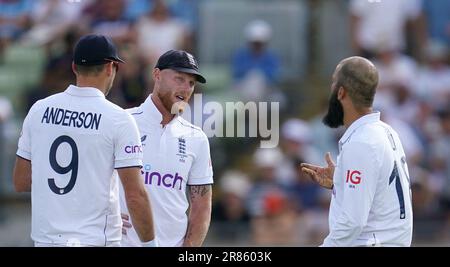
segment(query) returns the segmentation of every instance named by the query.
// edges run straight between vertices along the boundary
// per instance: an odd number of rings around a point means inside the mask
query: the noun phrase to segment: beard
[[[344,123],[343,118],[344,120],[344,113],[342,105],[339,100],[338,101],[337,94],[338,90],[335,88],[329,100],[328,112],[327,113],[322,120],[325,125],[331,128],[337,128],[343,125]]]
[[[158,93],[158,97],[159,97],[165,109],[170,112],[170,113],[175,115],[179,115],[183,113],[186,105],[187,105],[187,103],[183,101],[173,101],[172,98],[173,97],[171,91],[164,93]]]

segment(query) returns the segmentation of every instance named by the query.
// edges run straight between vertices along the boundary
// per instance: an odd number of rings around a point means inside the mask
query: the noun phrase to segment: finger
[[[121,216],[123,220],[127,220],[128,222],[129,218],[129,215],[125,214],[126,213],[121,213]]]
[[[332,159],[331,157],[331,153],[329,152],[327,152],[325,156],[325,158],[329,167],[334,167],[335,165],[335,164]]]
[[[306,168],[302,168],[302,171],[310,176],[312,180],[317,181],[316,172],[310,169]]]
[[[319,168],[323,168],[315,165],[314,165],[306,163],[301,163],[300,167],[301,166],[303,168],[307,168],[309,169],[317,172],[319,170],[321,169]]]
[[[132,228],[132,224],[128,222],[124,221],[123,222],[123,227],[128,228]]]
[[[126,229],[122,228],[122,233],[123,235],[127,235],[127,233]]]

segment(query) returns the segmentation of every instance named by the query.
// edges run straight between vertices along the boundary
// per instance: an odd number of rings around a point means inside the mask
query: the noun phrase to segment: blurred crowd
[[[211,233],[221,242],[232,244],[246,241],[256,245],[319,245],[328,232],[328,207],[331,194],[313,183],[299,171],[299,163],[304,162],[323,165],[325,152],[331,151],[333,157],[337,157],[337,142],[345,129],[329,130],[320,122],[327,107],[326,99],[312,116],[304,116],[295,102],[295,96],[307,90],[287,90],[281,73],[284,67],[278,50],[272,46],[274,27],[262,16],[242,24],[242,44],[230,57],[231,86],[224,88],[227,94],[243,101],[278,101],[281,107],[280,143],[277,148],[267,149],[257,148],[256,142],[239,142],[239,147],[224,148],[230,141],[212,140],[211,147],[214,164],[216,150],[224,150],[226,159],[214,165],[216,183]],[[404,145],[410,170],[415,222],[415,238],[429,241],[450,242],[450,12],[450,1],[446,0],[344,0],[338,2],[340,7],[348,10],[350,39],[344,40],[351,51],[351,55],[360,55],[371,59],[378,68],[380,78],[374,105],[375,109],[380,110],[383,119],[398,131]],[[47,56],[40,82],[26,92],[23,112],[27,111],[35,101],[62,90],[75,81],[71,70],[72,48],[80,36],[87,33],[96,33],[111,36],[120,49],[120,55],[126,62],[120,69],[109,99],[124,108],[138,106],[148,95],[152,87],[151,70],[160,55],[170,49],[181,49],[198,54],[199,7],[205,1],[197,0],[98,0],[67,1],[58,0],[0,0],[0,67],[5,52],[11,44],[43,48]],[[10,117],[13,109],[7,99],[0,96],[0,121]],[[439,222],[431,228],[426,226],[429,221]],[[314,0],[306,1],[312,9],[315,5]],[[328,82],[331,77],[321,77]]]

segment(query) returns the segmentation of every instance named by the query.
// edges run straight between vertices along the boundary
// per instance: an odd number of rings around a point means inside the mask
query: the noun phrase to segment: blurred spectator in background
[[[73,50],[75,43],[81,36],[79,32],[76,29],[72,28],[66,30],[61,38],[60,49],[60,53],[51,53],[47,55],[47,60],[45,64],[45,67],[38,83],[28,90],[25,91],[25,103],[26,111],[28,111],[35,102],[53,94],[57,93],[68,84],[75,84],[75,78],[71,66],[73,59]]]
[[[256,174],[253,185],[248,195],[247,205],[251,218],[251,230],[252,240],[255,245],[291,245],[296,244],[298,240],[297,227],[297,211],[296,204],[292,199],[285,187],[280,184],[276,173],[276,169],[283,160],[283,156],[279,148],[267,149],[260,148],[256,150],[253,158],[253,162],[256,169]]]
[[[135,21],[140,17],[146,14],[152,9],[154,0],[125,0],[126,2],[125,13],[125,17],[130,20]]]
[[[13,115],[13,111],[11,102],[6,98],[0,96],[0,152],[1,150],[0,157],[0,178],[5,176],[6,171],[8,167],[5,163],[7,159],[6,156],[6,140],[5,125],[8,119]],[[1,199],[4,192],[4,185],[0,179],[0,186],[1,184],[0,190],[0,197]],[[4,216],[1,205],[0,206],[0,223],[2,223]]]
[[[431,104],[438,107],[443,107],[450,104],[450,67],[447,63],[449,49],[445,43],[435,40],[430,40],[425,48],[426,64],[422,66],[417,77],[415,77],[415,87],[414,87],[416,95]]]
[[[147,75],[143,63],[136,50],[131,46],[122,47],[121,54],[123,59],[126,63],[119,70],[114,87],[118,87],[117,90],[112,90],[113,92],[107,97],[116,103],[120,103],[123,108],[130,108],[138,106],[145,101],[149,93],[148,89],[149,87],[149,80],[151,75]]]
[[[266,21],[260,20],[255,20],[246,25],[244,32],[245,38],[247,42],[245,47],[241,48],[235,53],[232,65],[232,73],[234,86],[236,91],[244,100],[251,101],[263,101],[269,99],[269,94],[277,91],[276,86],[279,81],[280,63],[280,59],[273,51],[267,48],[272,35],[272,28]],[[271,99],[277,101],[279,97],[271,97]]]
[[[0,124],[1,124],[7,120],[12,114],[13,111],[11,102],[8,99],[1,96],[0,97]],[[3,137],[3,134],[2,135]]]
[[[446,210],[450,212],[450,108],[446,107],[445,109],[438,111],[438,115],[440,122],[441,128],[441,132],[439,136],[435,141],[432,146],[433,155],[432,156],[434,167],[433,169],[441,174],[444,179],[445,177],[444,184],[442,190],[443,202]]]
[[[0,0],[0,65],[3,60],[3,55],[4,51],[9,44],[11,42],[19,38],[30,25],[30,14],[32,10],[33,0]]]
[[[427,24],[428,37],[430,38],[444,43],[448,46],[450,46],[450,1],[446,0],[423,0],[423,9]]]
[[[413,98],[411,97],[411,93],[415,79],[417,76],[417,65],[414,59],[403,54],[392,44],[391,44],[385,40],[378,40],[378,47],[375,51],[375,57],[373,61],[374,64],[377,68],[379,75],[379,81],[374,101],[374,106],[384,114],[388,115],[395,114],[395,116],[409,123],[414,121],[414,110],[417,108]]]
[[[133,42],[136,37],[132,26],[132,20],[125,17],[125,0],[97,0],[85,10],[88,16],[90,33],[109,36],[119,47],[127,43]]]
[[[250,189],[251,184],[247,176],[239,171],[232,170],[226,172],[221,178],[219,183],[220,197],[213,207],[212,211],[213,213],[212,217],[215,223],[219,224],[220,228],[216,233],[220,239],[226,242],[242,240],[244,234],[249,232],[249,216],[245,204],[245,200]]]
[[[310,161],[316,164],[320,163],[320,155],[316,149],[311,145],[313,136],[311,132],[310,125],[301,119],[291,118],[284,122],[281,128],[281,139],[280,146],[283,156],[283,158],[276,170],[277,174],[278,182],[286,186],[290,186],[296,182],[300,173],[298,167],[301,162]]]
[[[80,17],[82,9],[89,1],[83,1],[75,4],[68,1],[54,0],[39,0],[37,1],[33,1],[33,10],[31,14],[31,18],[32,26],[29,31],[24,34],[22,41],[26,44],[40,46],[45,45],[49,45],[54,42],[63,37],[69,29]]]
[[[168,6],[164,0],[154,0],[153,6],[150,12],[138,20],[136,24],[137,40],[137,45],[141,56],[149,67],[153,68],[159,56],[169,50],[173,49],[177,50],[181,49],[190,52],[191,43],[191,34],[186,27],[171,14]]]
[[[172,11],[175,17],[176,17],[188,28],[190,32],[194,32],[195,30],[198,26],[198,16],[199,18],[198,9],[199,1],[197,0],[172,0],[171,3],[172,3],[171,8]]]
[[[392,0],[379,2],[375,1],[359,0],[351,0],[350,5],[351,23],[350,27],[351,35],[351,42],[354,52],[369,59],[373,57],[379,44],[379,40],[385,40],[388,46],[397,51],[405,52],[407,48],[407,33],[414,33],[416,37],[416,44],[420,50],[421,43],[425,42],[425,35],[421,18],[422,11],[421,0]]]
[[[446,218],[446,223],[443,232],[446,235],[442,237],[448,242],[450,239],[450,106],[446,106],[445,109],[438,111],[438,116],[440,120],[441,130],[441,134],[435,141],[432,145],[432,153],[433,171],[435,175],[439,175],[443,181],[443,185],[441,191],[441,206],[443,211]]]

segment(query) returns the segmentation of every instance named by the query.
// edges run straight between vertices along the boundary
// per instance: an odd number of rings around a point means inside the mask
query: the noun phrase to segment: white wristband
[[[152,240],[147,242],[141,242],[142,247],[158,247],[158,243],[156,238]]]

